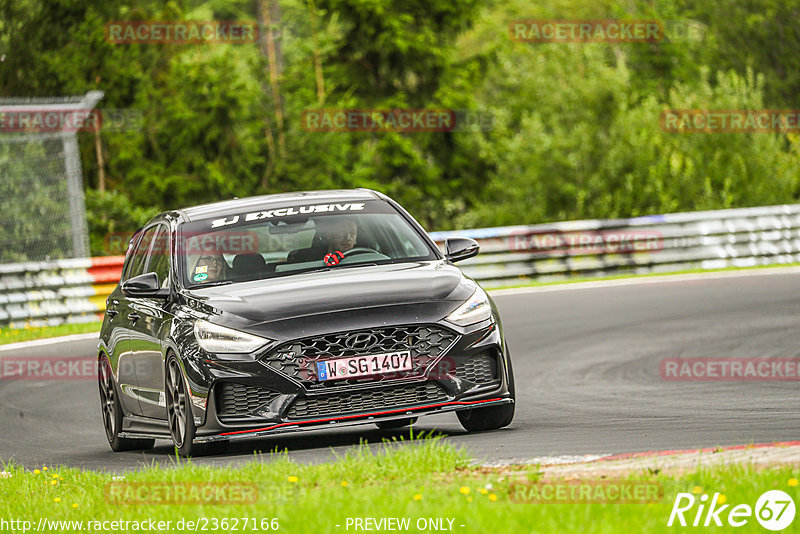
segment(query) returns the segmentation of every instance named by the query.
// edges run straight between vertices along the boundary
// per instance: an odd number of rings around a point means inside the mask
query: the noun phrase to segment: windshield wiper
[[[234,281],[230,280],[221,280],[219,281],[215,281],[191,287],[190,289],[201,289],[209,287],[219,286],[226,285],[234,283]]]
[[[377,263],[368,262],[363,263],[341,265],[339,264],[336,265],[317,268],[307,270],[297,271],[296,274],[305,273],[324,272],[334,270],[356,267],[373,266],[377,266]]]

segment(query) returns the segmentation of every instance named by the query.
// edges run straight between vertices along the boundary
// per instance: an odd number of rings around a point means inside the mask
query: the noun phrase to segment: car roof
[[[294,192],[267,195],[228,200],[185,208],[177,211],[185,217],[189,222],[214,217],[223,216],[248,210],[257,210],[265,208],[274,208],[295,205],[299,203],[318,203],[359,201],[381,199],[382,195],[367,189],[355,189],[351,190],[325,190]]]

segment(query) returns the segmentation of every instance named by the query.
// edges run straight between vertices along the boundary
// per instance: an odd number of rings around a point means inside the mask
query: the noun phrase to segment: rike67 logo
[[[793,522],[796,512],[795,504],[791,496],[781,490],[771,490],[762,494],[756,502],[754,508],[747,504],[739,504],[733,507],[729,504],[723,504],[726,500],[725,496],[715,492],[710,502],[708,494],[703,494],[698,498],[689,493],[681,493],[677,495],[670,514],[667,526],[672,526],[677,522],[681,526],[721,526],[740,527],[745,525],[752,519],[753,515],[761,526],[772,531],[780,531],[786,529]]]

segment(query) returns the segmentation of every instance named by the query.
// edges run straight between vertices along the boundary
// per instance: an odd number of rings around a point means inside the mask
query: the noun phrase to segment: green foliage
[[[494,165],[481,202],[456,219],[455,227],[507,225],[585,218],[612,218],[681,211],[771,204],[797,201],[798,189],[796,134],[668,133],[658,124],[661,112],[668,109],[764,109],[765,76],[751,70],[723,72],[702,65],[713,37],[702,31],[705,27],[667,3],[625,13],[616,8],[610,18],[660,20],[667,30],[668,40],[655,44],[629,43],[547,44],[501,43],[484,38],[499,22],[491,17],[464,37],[464,41],[497,59],[487,65],[485,76],[476,94],[478,105],[493,107],[498,126],[481,140],[483,158]],[[541,7],[539,12],[521,7],[509,18],[580,18]],[[688,28],[701,31],[681,35],[673,30]],[[592,18],[605,18],[606,12]]]
[[[90,251],[93,256],[112,255],[118,255],[124,253],[124,248],[120,248],[118,242],[122,242],[126,245],[130,235],[160,211],[156,207],[145,208],[134,205],[124,193],[118,191],[112,192],[102,192],[90,189],[86,193],[87,222],[90,234]]]
[[[721,0],[713,2],[692,2],[681,0],[685,14],[707,25],[710,38],[708,43],[714,47],[713,65],[723,70],[734,69],[741,73],[750,69],[764,74],[764,98],[768,106],[782,109],[797,108],[800,104],[800,28],[796,22],[800,17],[800,3],[784,0]]]
[[[132,230],[155,211],[238,196],[306,189],[370,187],[394,196],[430,229],[519,224],[563,219],[621,217],[674,211],[795,202],[800,192],[797,174],[800,140],[796,134],[675,134],[659,127],[660,112],[672,108],[797,108],[800,36],[792,24],[798,7],[788,0],[728,0],[700,5],[662,0],[629,2],[452,0],[395,2],[388,0],[152,0],[136,1],[0,0],[0,95],[47,96],[104,90],[103,108],[141,109],[145,120],[141,130],[101,133],[108,193],[99,193],[94,133],[80,133],[93,253],[101,253],[106,233]],[[110,44],[104,37],[104,24],[118,20],[258,20],[260,4],[271,4],[278,52],[278,102],[274,102],[267,60],[259,44],[178,45]],[[417,133],[308,131],[301,122],[304,111],[316,108],[450,108],[492,112],[495,121],[489,131]],[[509,40],[508,25],[514,19],[645,19],[662,21],[669,37],[660,43],[525,44]],[[319,103],[315,58],[321,67],[325,102]]]
[[[70,226],[70,210],[67,181],[58,177],[65,174],[63,154],[64,148],[61,139],[56,138],[32,142],[0,142],[0,243],[0,263],[11,263],[27,261],[42,261],[74,256],[73,232]]]

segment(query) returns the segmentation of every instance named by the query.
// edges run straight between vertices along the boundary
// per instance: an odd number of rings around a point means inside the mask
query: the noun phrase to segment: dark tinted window
[[[184,281],[190,287],[222,282],[233,282],[285,276],[321,268],[362,264],[383,264],[436,259],[435,253],[418,232],[388,203],[381,201],[365,201],[328,204],[299,204],[279,208],[253,209],[219,218],[186,223],[181,226],[177,256],[188,279]]]
[[[145,272],[156,272],[159,282],[162,288],[168,287],[170,267],[170,240],[168,227],[162,224],[158,226],[157,234],[155,236],[154,242],[150,250],[150,259]]]
[[[123,273],[121,277],[122,280],[126,280],[128,278],[128,274],[131,270],[132,266],[134,253],[136,249],[141,234],[137,233],[132,236],[125,254],[125,259],[123,267]]]
[[[132,256],[130,265],[127,270],[125,278],[126,280],[144,273],[149,255],[149,249],[153,243],[157,227],[155,226],[146,230],[139,239]]]

